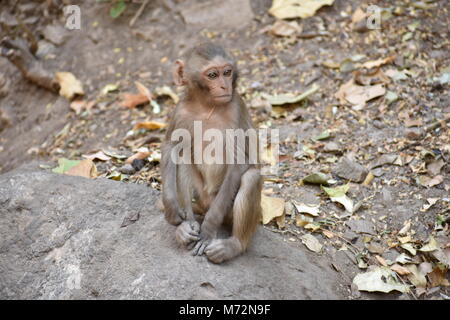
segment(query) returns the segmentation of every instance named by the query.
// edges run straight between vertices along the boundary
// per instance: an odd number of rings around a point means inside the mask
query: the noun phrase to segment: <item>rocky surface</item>
[[[302,246],[283,241],[282,237],[260,227],[252,244],[247,253],[231,262],[221,265],[214,265],[202,257],[194,257],[187,251],[176,244],[173,234],[175,228],[167,224],[155,204],[159,195],[157,191],[141,185],[123,183],[105,179],[94,180],[51,173],[32,164],[0,176],[0,299],[239,299],[335,299],[344,298],[339,281],[339,273],[333,270],[324,257],[311,254]],[[136,218],[139,212],[139,220],[121,228],[124,219]]]

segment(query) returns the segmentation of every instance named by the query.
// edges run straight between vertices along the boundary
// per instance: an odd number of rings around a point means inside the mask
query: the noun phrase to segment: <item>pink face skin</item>
[[[213,103],[218,104],[224,104],[228,103],[232,100],[233,88],[232,83],[234,70],[232,65],[220,58],[221,61],[214,60],[206,67],[202,73],[202,77],[207,88],[208,86],[211,97]]]

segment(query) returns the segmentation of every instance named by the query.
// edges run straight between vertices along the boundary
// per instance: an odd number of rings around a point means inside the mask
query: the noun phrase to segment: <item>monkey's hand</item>
[[[175,234],[177,242],[185,246],[189,246],[189,244],[197,242],[200,238],[199,236],[200,226],[198,222],[194,220],[195,221],[191,221],[187,220],[185,221],[184,221],[177,227],[176,234]]]
[[[199,239],[194,248],[192,252],[193,255],[202,255],[207,247],[213,239],[215,239],[217,235],[217,227],[210,223],[205,219],[202,224],[200,230]]]

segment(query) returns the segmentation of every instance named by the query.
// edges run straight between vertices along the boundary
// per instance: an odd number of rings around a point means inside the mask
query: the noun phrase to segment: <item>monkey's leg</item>
[[[195,220],[192,206],[193,186],[193,170],[191,165],[185,164],[178,164],[177,181],[177,185],[178,201],[182,209],[185,213],[185,220],[178,226],[175,234],[177,242],[185,246],[190,246],[188,245],[199,240],[199,235],[200,227],[199,223]]]
[[[245,172],[241,179],[241,184],[233,205],[232,220],[232,236],[226,239],[214,239],[204,251],[210,261],[216,263],[220,263],[229,260],[245,251],[255,231],[261,216],[261,194],[262,180],[258,169],[252,168]]]

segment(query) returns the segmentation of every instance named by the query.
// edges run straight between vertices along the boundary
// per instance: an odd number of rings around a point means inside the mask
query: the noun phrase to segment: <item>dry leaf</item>
[[[400,283],[397,279],[396,274],[387,267],[377,267],[371,271],[364,273],[356,275],[352,282],[357,286],[359,291],[378,292],[382,292],[386,293],[390,292],[394,290],[404,293],[410,290],[408,286]]]
[[[424,274],[420,272],[416,265],[412,264],[404,267],[410,271],[410,274],[407,276],[409,281],[415,286],[425,288],[427,282],[426,278]]]
[[[433,236],[430,236],[428,244],[424,245],[423,247],[419,249],[419,251],[424,252],[429,252],[434,251],[438,249],[439,249],[439,243],[435,240]]]
[[[414,256],[415,254],[416,256],[417,251],[413,246],[411,243],[404,243],[406,244],[402,244],[401,247],[406,250],[411,254]]]
[[[135,81],[135,84],[140,94],[146,96],[149,102],[150,101],[153,99],[152,95],[148,89],[141,83],[137,81]]]
[[[382,266],[387,267],[387,263],[385,259],[378,255],[375,255],[376,260],[382,265]]]
[[[440,198],[428,198],[427,200],[428,204],[424,204],[424,206],[421,210],[422,212],[426,211],[430,208],[435,204],[436,204],[439,199],[440,201]]]
[[[326,237],[330,239],[334,237],[335,235],[334,233],[328,230],[322,230],[322,232]]]
[[[359,6],[355,11],[352,16],[352,24],[355,24],[362,20],[366,17],[367,17],[367,13],[363,11]]]
[[[370,61],[365,62],[362,66],[368,69],[381,66],[385,64],[391,63],[395,60],[396,56],[397,55],[393,55],[388,57],[387,58]]]
[[[422,175],[423,176],[419,176],[418,181],[422,186],[427,187],[429,188],[437,185],[443,182],[444,178],[442,175],[438,175],[432,178]]]
[[[301,237],[301,239],[303,244],[310,250],[314,252],[319,253],[321,250],[323,246],[320,243],[313,235],[309,234],[306,234]]]
[[[410,230],[411,226],[411,222],[412,221],[408,220],[404,222],[404,226],[403,227],[399,232],[398,234],[400,235],[404,235],[405,234]]]
[[[318,216],[319,214],[319,210],[320,204],[314,205],[316,204],[309,204],[299,203],[293,202],[294,205],[298,213],[305,213],[309,214],[313,216]]]
[[[279,19],[287,19],[300,17],[301,18],[305,18],[310,17],[314,15],[318,9],[325,5],[332,5],[335,0],[273,0],[272,6],[269,10],[269,13]]]
[[[155,121],[145,121],[143,122],[138,122],[133,128],[133,130],[145,129],[148,130],[156,130],[165,128],[167,125],[167,124]]]
[[[69,72],[56,72],[56,80],[59,84],[60,85],[60,89],[59,93],[60,95],[65,97],[70,100],[76,95],[84,95],[84,93],[81,82],[71,73]]]
[[[383,95],[386,93],[386,89],[380,84],[372,86],[359,86],[355,84],[353,79],[352,79],[341,86],[339,90],[336,92],[335,97],[339,99],[341,104],[345,104],[347,101],[354,105],[365,105],[367,101],[372,99]]]
[[[92,160],[88,159],[80,161],[80,163],[66,171],[65,174],[73,176],[79,176],[87,178],[95,178],[97,175],[97,171],[95,165]]]
[[[301,33],[301,28],[296,21],[287,22],[282,20],[277,20],[272,26],[269,30],[269,31],[272,35],[284,37],[288,37],[297,34]]]
[[[283,198],[269,197],[266,196],[262,194],[261,200],[262,212],[262,220],[263,224],[266,224],[270,222],[274,218],[282,216],[284,212],[285,202]]]
[[[149,101],[148,97],[145,95],[140,93],[138,94],[134,94],[124,93],[122,97],[122,101],[120,103],[121,106],[126,107],[131,109]]]
[[[304,227],[309,224],[314,222],[314,219],[312,217],[300,214],[298,215],[296,215],[296,226],[300,227]]]
[[[151,153],[149,152],[147,148],[141,148],[146,150],[139,151],[133,155],[126,159],[125,163],[130,164],[136,159],[142,160],[150,156]]]
[[[447,268],[442,270],[438,267],[435,267],[433,271],[427,275],[430,281],[430,287],[445,286],[447,287],[450,286],[450,282],[446,279]]]
[[[84,100],[75,100],[71,102],[70,107],[73,111],[74,110],[77,115],[81,113],[82,111],[87,110],[89,110],[88,111],[92,109],[96,103],[96,101],[90,101],[88,102]]]
[[[274,218],[276,219],[276,223],[278,227],[278,229],[284,229],[285,227],[285,216],[284,212],[281,216]]]
[[[92,160],[96,160],[95,159],[103,161],[109,161],[111,158],[102,151],[99,151],[93,154],[87,155],[82,155],[84,158]]]
[[[393,265],[389,268],[397,273],[397,274],[402,275],[407,275],[411,273],[408,269],[404,267],[399,265],[400,264],[395,264]]]
[[[180,99],[177,94],[175,94],[171,88],[167,86],[162,86],[164,87],[157,87],[155,90],[155,94],[158,96],[169,96],[174,102],[176,104],[178,103]]]

